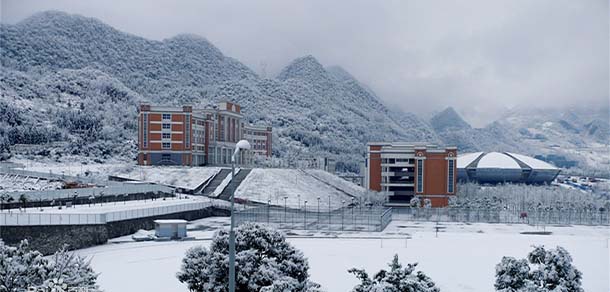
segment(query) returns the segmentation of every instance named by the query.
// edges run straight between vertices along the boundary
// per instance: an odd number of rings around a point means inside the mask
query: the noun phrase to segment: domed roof
[[[558,168],[546,162],[524,155],[507,152],[502,153],[498,152],[491,152],[487,153],[483,152],[478,152],[474,153],[468,153],[459,156],[457,162],[457,168],[483,168],[506,169],[525,169],[558,170]]]
[[[458,179],[462,181],[471,181],[488,184],[503,183],[547,184],[553,181],[559,173],[560,169],[548,163],[528,156],[507,152],[491,152],[487,153],[483,152],[478,152],[459,155],[457,161],[458,175]]]

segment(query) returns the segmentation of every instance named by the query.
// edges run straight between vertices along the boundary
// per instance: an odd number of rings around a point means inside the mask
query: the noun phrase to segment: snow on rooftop
[[[466,167],[479,157],[484,152],[476,152],[474,153],[469,153],[461,155],[458,156],[457,161],[457,167],[460,168],[464,168]]]
[[[550,164],[540,160],[531,157],[513,153],[506,153],[510,155],[531,167],[533,169],[544,169],[557,170],[558,168]]]
[[[519,165],[514,159],[507,155],[502,153],[495,152],[491,152],[484,155],[479,161],[477,168],[493,168],[514,169],[522,169]]]
[[[186,224],[187,222],[186,220],[180,219],[157,219],[159,220],[154,220],[154,223],[161,224]]]

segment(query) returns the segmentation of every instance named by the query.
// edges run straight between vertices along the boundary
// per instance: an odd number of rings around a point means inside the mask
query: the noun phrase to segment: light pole
[[[297,195],[298,199],[298,209],[300,209],[300,194]]]
[[[235,223],[234,212],[234,204],[235,190],[233,188],[231,198],[231,210],[230,208],[231,216],[230,232],[229,241],[229,292],[235,292],[235,236],[234,227]],[[236,177],[235,176],[235,159],[236,155],[240,153],[241,150],[249,150],[250,146],[249,142],[245,140],[241,140],[236,143],[235,150],[231,158],[232,172],[232,178]]]

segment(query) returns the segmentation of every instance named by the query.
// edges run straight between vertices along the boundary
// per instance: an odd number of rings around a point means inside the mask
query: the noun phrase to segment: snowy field
[[[521,235],[521,231],[537,231],[535,227],[523,225],[481,224],[444,224],[444,231],[435,236],[434,223],[419,223],[394,220],[383,233],[349,232],[341,233],[312,233],[305,231],[294,231],[295,236],[290,236],[289,241],[302,251],[309,260],[311,279],[321,284],[325,291],[349,291],[356,283],[355,277],[347,272],[348,268],[357,267],[366,268],[371,274],[386,266],[394,254],[398,254],[402,263],[419,262],[418,268],[430,276],[443,291],[484,292],[493,291],[495,265],[506,255],[523,258],[532,249],[531,245],[544,245],[548,247],[563,246],[572,254],[575,266],[583,272],[583,286],[586,291],[609,291],[609,256],[608,249],[609,233],[605,227],[576,226],[572,227],[547,227],[545,231],[552,231],[553,235]],[[175,273],[179,270],[182,258],[187,249],[196,245],[209,245],[211,236],[217,228],[228,228],[228,218],[215,217],[199,220],[188,225],[189,236],[194,235],[198,240],[178,242],[132,242],[128,236],[115,239],[106,245],[79,250],[79,254],[92,257],[93,268],[100,273],[99,281],[104,291],[187,291],[186,287],[175,278]]]
[[[351,201],[351,197],[320,181],[303,171],[296,169],[264,169],[254,168],[250,173],[241,183],[236,192],[236,197],[253,201],[266,203],[270,199],[272,204],[284,206],[284,197],[287,196],[286,203],[289,206],[303,206],[305,200],[307,200],[309,205],[317,204],[317,197],[320,196],[321,206],[326,209],[328,206],[329,196],[332,206],[340,207],[343,199],[347,202]]]
[[[129,166],[134,163],[116,160],[111,161],[100,164],[92,162],[86,162],[84,165],[82,161],[84,158],[76,156],[77,157],[64,157],[60,163],[49,159],[34,160],[14,158],[9,161],[22,166],[24,170],[73,176],[79,176],[84,177],[88,172],[91,177],[102,180],[106,180],[109,173],[112,173]]]
[[[157,167],[153,166],[132,166],[113,173],[112,175],[130,179],[156,183],[183,188],[188,189],[194,189],[218,172],[222,169],[218,167],[184,167],[162,166]]]

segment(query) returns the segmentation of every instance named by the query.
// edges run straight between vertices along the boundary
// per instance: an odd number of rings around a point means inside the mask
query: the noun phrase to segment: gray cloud
[[[271,77],[294,58],[308,54],[314,55],[325,65],[340,65],[375,90],[383,101],[407,111],[426,114],[452,105],[475,125],[484,125],[507,109],[518,106],[557,107],[581,105],[608,106],[609,90],[609,27],[608,1],[539,0],[457,1],[452,0],[414,1],[266,1],[55,1],[1,0],[1,22],[14,23],[38,11],[53,9],[95,17],[123,31],[153,39],[163,39],[182,33],[194,33],[206,37],[226,54],[243,62],[256,71]]]

